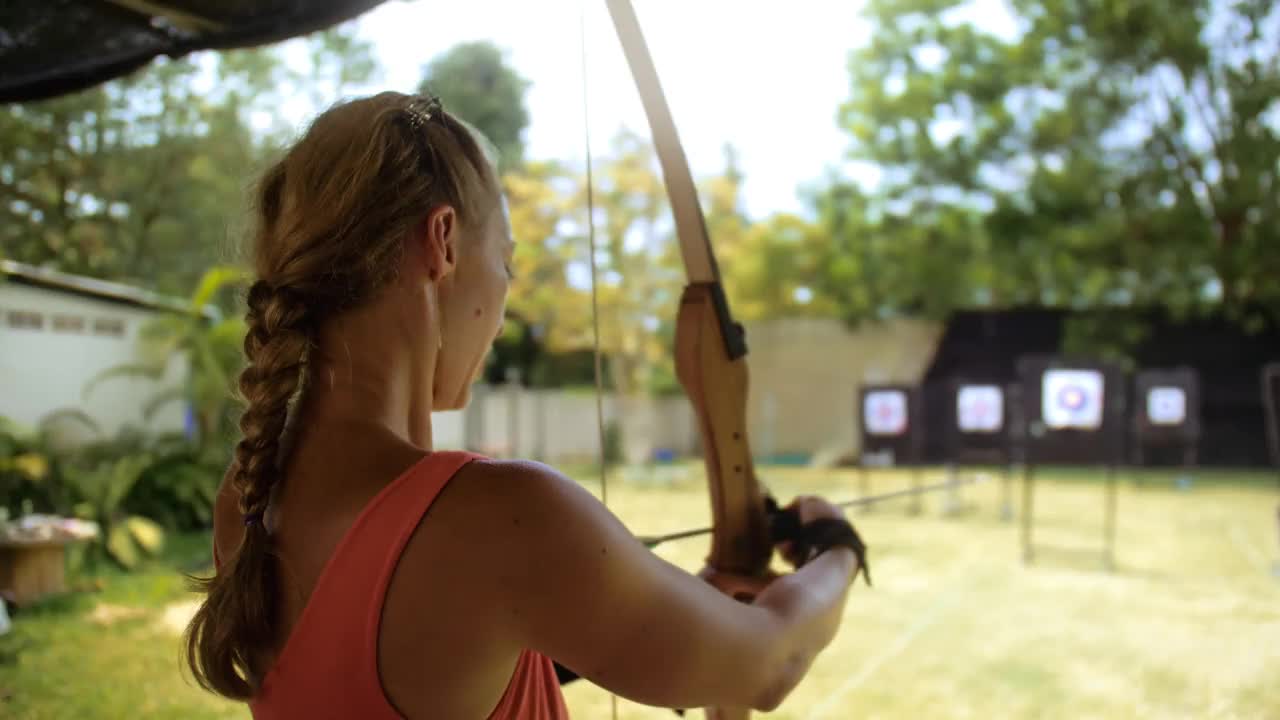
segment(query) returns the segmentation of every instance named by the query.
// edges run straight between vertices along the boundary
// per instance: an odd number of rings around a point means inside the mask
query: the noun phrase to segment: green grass
[[[54,598],[15,614],[13,631],[0,638],[0,717],[36,720],[74,718],[248,718],[247,710],[216,699],[197,689],[181,665],[180,624],[166,623],[166,610],[193,600],[182,572],[204,572],[209,556],[209,535],[202,533],[169,537],[162,556],[132,574],[105,567],[71,573],[70,583],[80,591]],[[74,555],[68,565],[80,567]]]
[[[851,514],[870,547],[875,587],[856,586],[840,634],[773,718],[1280,718],[1280,582],[1269,573],[1279,556],[1274,475],[1199,472],[1189,489],[1179,490],[1168,473],[1145,473],[1141,484],[1121,473],[1115,570],[1105,571],[1102,561],[1103,487],[1098,473],[1044,471],[1036,484],[1035,564],[1022,564],[1017,521],[1001,519],[999,479],[964,489],[962,511],[944,516],[941,495],[928,496],[919,515],[910,515],[903,499]],[[49,601],[15,617],[15,631],[0,638],[0,718],[245,718],[248,712],[196,690],[180,666],[178,634],[163,622],[165,611],[191,599],[176,568],[193,572],[207,561],[207,537],[172,537],[163,560],[129,576],[111,571],[75,582],[100,579],[105,587]],[[638,534],[657,534],[707,522],[708,503],[695,467],[613,473],[608,503]],[[837,499],[857,493],[856,472],[768,468],[764,479],[780,500],[807,491]],[[574,718],[609,717],[610,696],[580,681],[565,689]],[[703,538],[670,543],[656,551],[690,570],[698,568],[707,546]],[[669,712],[618,701],[620,719],[674,718]],[[907,474],[877,471],[870,480],[876,493],[906,486]],[[135,615],[102,622],[103,608]],[[929,470],[926,482],[938,481],[941,472]]]

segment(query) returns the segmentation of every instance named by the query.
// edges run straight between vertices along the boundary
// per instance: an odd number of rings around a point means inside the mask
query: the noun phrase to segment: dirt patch
[[[103,603],[99,603],[88,616],[90,621],[100,626],[109,626],[121,621],[135,619],[146,616],[148,612],[145,608],[141,608]]]
[[[165,607],[160,619],[161,626],[167,631],[179,636],[185,632],[187,626],[199,607],[200,603],[195,601],[173,603]]]

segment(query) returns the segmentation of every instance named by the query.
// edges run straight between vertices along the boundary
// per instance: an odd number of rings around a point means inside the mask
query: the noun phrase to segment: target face
[[[1054,369],[1045,371],[1042,381],[1042,421],[1051,429],[1097,430],[1101,425],[1103,416],[1103,375],[1095,370],[1062,370]]]
[[[907,397],[905,392],[894,390],[881,390],[867,393],[864,399],[863,417],[865,426],[868,434],[894,436],[904,434],[908,425]]]
[[[1186,419],[1186,393],[1181,387],[1159,386],[1150,389],[1147,395],[1147,417],[1153,425],[1177,426],[1183,424]]]
[[[994,385],[972,385],[961,387],[957,395],[957,417],[958,427],[963,433],[997,433],[1002,429],[1004,400],[1002,388]]]

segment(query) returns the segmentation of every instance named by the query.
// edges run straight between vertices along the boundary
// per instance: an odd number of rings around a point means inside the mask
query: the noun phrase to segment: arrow
[[[986,475],[966,480],[949,480],[938,483],[876,495],[862,497],[836,503],[835,507],[844,508],[866,506],[897,498],[911,496],[960,486],[985,482]],[[709,526],[661,535],[637,537],[645,547],[651,549],[668,542],[709,534],[714,530]]]

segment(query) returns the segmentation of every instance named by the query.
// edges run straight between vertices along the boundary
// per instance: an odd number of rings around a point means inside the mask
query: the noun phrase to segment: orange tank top
[[[381,612],[387,587],[405,545],[438,494],[465,464],[480,456],[461,452],[432,452],[381,491],[367,505],[335,549],[322,572],[303,611],[250,708],[255,720],[294,718],[358,718],[374,720],[403,718],[385,695],[378,675],[377,644]],[[522,652],[505,692],[490,715],[490,720],[565,720],[569,717],[551,659],[528,649]]]

